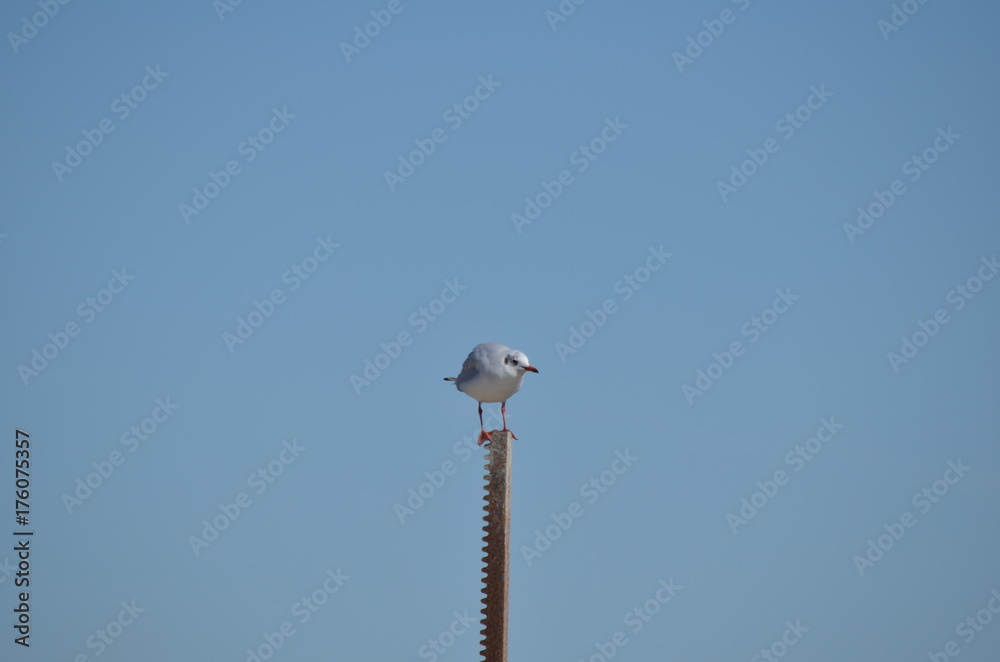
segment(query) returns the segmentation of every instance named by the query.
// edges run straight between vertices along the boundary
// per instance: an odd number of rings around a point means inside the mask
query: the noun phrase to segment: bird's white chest
[[[480,402],[502,402],[508,399],[520,389],[523,375],[500,375],[480,374],[474,379],[462,385],[461,390],[468,395]]]

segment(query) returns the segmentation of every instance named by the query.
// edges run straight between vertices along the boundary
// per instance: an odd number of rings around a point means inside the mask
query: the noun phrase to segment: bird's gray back
[[[476,345],[464,362],[460,373],[456,380],[456,386],[460,391],[463,383],[467,383],[475,378],[484,371],[488,371],[490,357],[504,356],[512,350],[503,344],[490,342]]]

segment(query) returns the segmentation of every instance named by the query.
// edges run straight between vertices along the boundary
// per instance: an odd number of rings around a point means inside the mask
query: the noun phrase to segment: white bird
[[[481,433],[478,440],[479,446],[491,439],[490,434],[485,431],[482,415],[482,402],[490,403],[501,402],[501,410],[505,432],[510,432],[512,437],[517,439],[508,428],[505,415],[506,400],[520,390],[524,374],[528,371],[538,373],[537,369],[531,366],[527,356],[523,353],[498,343],[484,343],[476,346],[463,363],[462,369],[458,377],[449,377],[444,380],[455,382],[456,388],[479,402],[479,414],[481,425]]]

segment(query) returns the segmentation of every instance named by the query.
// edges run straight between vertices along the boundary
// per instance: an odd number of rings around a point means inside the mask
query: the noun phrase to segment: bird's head
[[[527,371],[538,373],[538,370],[530,364],[528,357],[522,352],[515,350],[505,356],[504,361],[505,365],[517,370],[520,375]]]

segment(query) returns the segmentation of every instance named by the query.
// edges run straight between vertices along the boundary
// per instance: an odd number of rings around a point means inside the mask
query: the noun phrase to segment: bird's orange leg
[[[480,402],[478,408],[481,425],[481,433],[478,439],[478,445],[482,445],[483,443],[491,440],[491,435],[485,431],[483,420],[483,413],[481,404]]]
[[[501,406],[501,410],[503,421],[504,427],[502,431],[505,432],[509,432],[512,438],[516,440],[517,438],[511,430],[507,426],[505,414],[506,402],[504,401]]]

